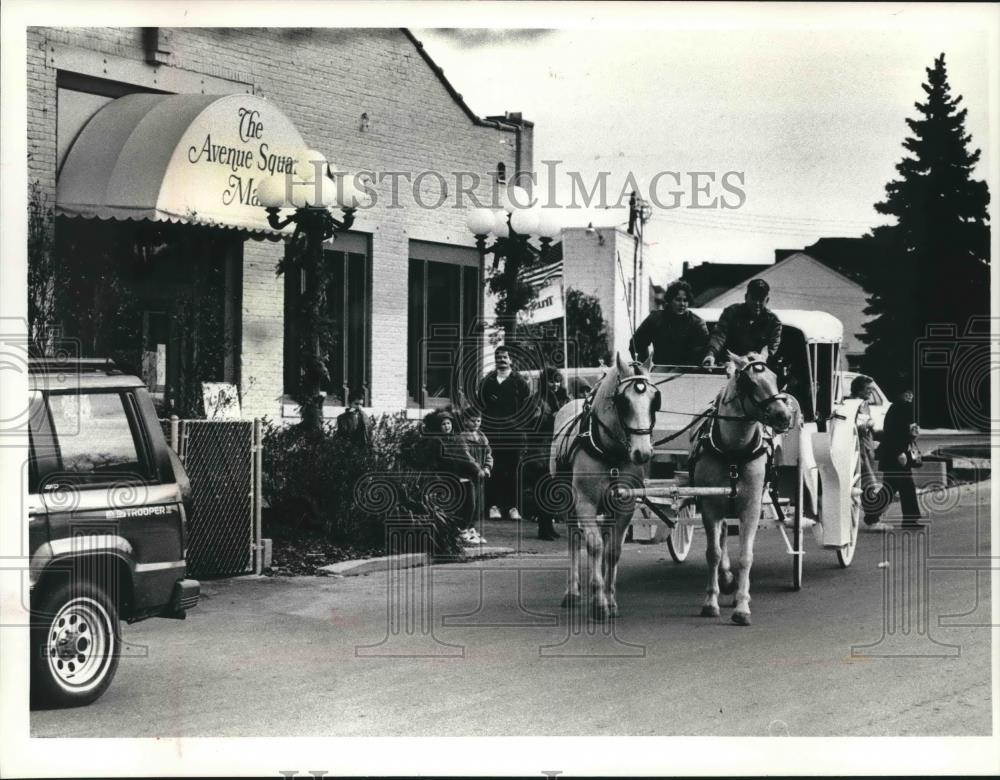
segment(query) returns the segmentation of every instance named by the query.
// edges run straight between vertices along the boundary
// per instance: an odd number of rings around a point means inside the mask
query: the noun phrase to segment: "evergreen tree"
[[[930,325],[952,326],[961,338],[970,317],[989,314],[989,230],[987,208],[990,196],[986,183],[972,177],[981,152],[967,148],[972,138],[965,132],[966,109],[959,107],[963,97],[951,97],[943,53],[927,71],[925,102],[914,104],[920,116],[906,121],[912,133],[902,144],[909,153],[896,167],[900,177],[885,185],[886,198],[874,207],[879,213],[895,217],[896,224],[873,229],[871,237],[882,260],[871,274],[872,295],[865,313],[874,316],[866,325],[862,340],[868,345],[861,369],[874,375],[894,393],[913,384],[920,366],[917,346]],[[924,384],[920,409],[925,415],[924,424],[946,424],[947,400],[944,387],[935,387],[935,380]],[[928,372],[922,372],[918,380],[930,378]]]

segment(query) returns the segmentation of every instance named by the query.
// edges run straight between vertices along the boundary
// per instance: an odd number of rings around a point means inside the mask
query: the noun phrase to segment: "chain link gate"
[[[231,576],[260,571],[261,564],[260,441],[260,420],[164,420],[171,445],[179,455],[191,482],[194,508],[188,523],[188,572],[195,577]]]

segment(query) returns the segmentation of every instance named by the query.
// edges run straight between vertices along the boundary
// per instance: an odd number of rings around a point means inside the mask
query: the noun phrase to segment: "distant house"
[[[743,300],[747,282],[752,278],[764,279],[770,286],[770,307],[776,309],[798,309],[826,311],[839,319],[844,325],[843,351],[849,368],[857,367],[865,347],[858,337],[867,318],[863,312],[867,304],[868,294],[862,285],[824,262],[803,251],[799,251],[785,256],[775,264],[767,266],[713,297],[700,300],[696,297],[697,305],[707,307],[723,307]]]
[[[818,260],[830,268],[869,289],[868,281],[872,267],[878,260],[878,247],[872,240],[858,237],[829,237],[820,239],[811,245],[800,249],[775,249],[775,262],[779,263],[791,256],[803,252]]]

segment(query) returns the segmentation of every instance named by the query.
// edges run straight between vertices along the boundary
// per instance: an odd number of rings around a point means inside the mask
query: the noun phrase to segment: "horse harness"
[[[738,418],[718,415],[717,399],[705,415],[705,419],[695,435],[698,441],[688,462],[689,483],[693,488],[695,470],[698,460],[707,453],[728,463],[730,487],[728,498],[729,517],[736,517],[735,501],[742,468],[766,454],[767,459],[764,482],[765,490],[769,490],[775,509],[779,506],[774,477],[774,439],[769,426],[764,423],[757,430],[756,435],[749,445],[737,451],[725,451],[715,442],[719,419],[742,421],[761,420],[752,417]],[[758,374],[767,368],[763,361],[752,361],[740,370],[737,377],[737,390],[741,408],[745,409],[745,399],[749,399],[760,412],[769,404],[777,400],[787,401],[787,394],[777,393],[762,400],[755,398],[753,391],[755,386],[746,372],[751,369]]]

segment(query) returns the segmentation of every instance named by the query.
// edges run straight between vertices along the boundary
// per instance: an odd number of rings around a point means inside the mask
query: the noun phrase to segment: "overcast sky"
[[[884,219],[873,210],[902,155],[906,118],[915,116],[914,102],[924,98],[920,85],[938,53],[945,52],[953,94],[963,94],[973,145],[983,149],[979,176],[990,170],[987,95],[1000,94],[990,75],[986,9],[996,19],[997,9],[895,6],[885,8],[787,7],[788,13],[743,13],[736,22],[660,8],[654,20],[647,10],[640,27],[542,30],[414,29],[474,112],[482,116],[518,110],[535,123],[535,164],[544,182],[543,160],[564,160],[557,178],[561,204],[570,202],[570,171],[579,171],[589,187],[601,169],[609,171],[608,196],[615,200],[630,170],[644,190],[660,170],[683,174],[681,209],[656,209],[646,233],[655,272],[667,276],[684,261],[770,262],[775,248],[802,247],[823,236],[857,236]],[[739,209],[693,209],[689,171],[742,172],[745,202]],[[569,224],[613,224],[627,219],[625,211],[566,213]],[[664,206],[672,203],[675,180],[662,176],[657,192]],[[715,185],[702,202],[718,195],[735,204],[736,196]],[[630,8],[615,23],[629,25]]]

